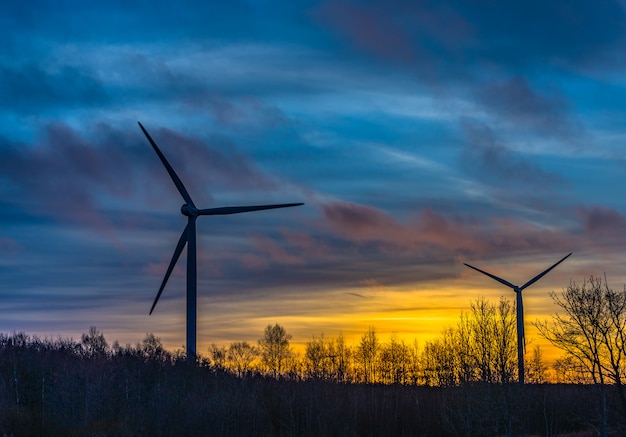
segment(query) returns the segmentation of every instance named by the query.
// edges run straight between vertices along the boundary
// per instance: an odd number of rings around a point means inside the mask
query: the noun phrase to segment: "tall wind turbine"
[[[524,362],[525,342],[522,295],[522,291],[540,279],[559,264],[569,257],[573,253],[570,253],[547,269],[530,280],[520,287],[494,275],[465,263],[466,266],[486,275],[506,286],[512,288],[516,295],[516,312],[517,332],[518,354],[518,367],[519,383],[524,385]]]
[[[187,224],[182,233],[178,242],[164,278],[154,301],[149,314],[152,314],[176,263],[186,244],[187,248],[186,332],[187,354],[188,360],[195,360],[196,354],[196,330],[197,296],[196,247],[196,220],[198,216],[213,215],[223,215],[270,209],[290,207],[303,205],[303,203],[294,203],[248,206],[240,206],[197,209],[187,190],[180,179],[144,127],[138,122],[140,127],[163,164],[185,202],[181,208],[181,213],[187,217]]]

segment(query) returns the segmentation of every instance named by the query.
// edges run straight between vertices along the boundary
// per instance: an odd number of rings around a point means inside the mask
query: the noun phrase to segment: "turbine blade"
[[[509,287],[515,290],[516,286],[505,280],[487,272],[472,266],[468,264],[464,263],[467,267],[471,268],[487,276],[488,276],[504,285]]]
[[[534,283],[540,279],[559,264],[569,257],[573,253],[570,253],[564,257],[559,261],[541,273],[530,280],[519,289],[522,290],[526,288]]]
[[[198,215],[221,215],[234,214],[254,211],[272,209],[290,207],[299,206],[305,203],[288,203],[286,204],[258,205],[256,206],[243,206],[223,207],[213,208],[198,210]]]
[[[149,313],[151,315],[159,299],[170,276],[176,263],[178,260],[187,242],[188,237],[187,234],[187,225],[181,235],[176,247],[175,251],[171,260],[164,278]]]
[[[189,194],[184,186],[182,182],[158,147],[151,137],[139,121],[138,123],[140,127],[152,146],[162,162],[174,183],[183,198],[184,198],[185,202],[191,206],[195,207],[195,206]]]

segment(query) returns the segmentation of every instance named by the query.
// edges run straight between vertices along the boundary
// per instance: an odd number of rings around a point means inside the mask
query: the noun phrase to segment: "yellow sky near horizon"
[[[416,340],[420,348],[426,341],[436,339],[447,328],[456,326],[462,312],[469,312],[472,301],[482,296],[495,305],[502,296],[515,303],[515,292],[476,272],[459,265],[451,268],[451,278],[394,286],[380,283],[374,274],[347,289],[309,289],[303,288],[266,292],[254,290],[237,295],[216,297],[208,284],[199,284],[198,297],[198,353],[206,356],[211,343],[228,347],[233,341],[245,341],[256,345],[267,325],[280,324],[292,335],[291,346],[302,354],[306,343],[314,336],[336,337],[341,333],[349,346],[356,347],[370,326],[374,327],[382,343],[387,343],[393,333],[410,345]],[[83,326],[81,332],[52,331],[28,333],[46,337],[72,337],[76,340],[93,325],[103,332],[110,344],[117,339],[121,345],[138,343],[149,331],[161,339],[170,352],[181,348],[185,345],[185,298],[183,278],[176,278],[169,284],[171,288],[152,315],[148,316],[151,295],[136,300],[121,308],[111,301],[109,306],[97,308],[97,317],[91,312],[81,313],[81,319],[73,321]],[[573,256],[523,292],[528,355],[536,344],[541,346],[545,361],[550,364],[563,354],[539,336],[532,322],[548,320],[559,310],[550,297],[551,290],[559,293],[572,281],[581,282],[590,274],[583,259]],[[542,256],[535,260],[524,259],[500,264],[495,263],[471,262],[476,266],[515,283],[523,283],[559,259],[552,256]],[[620,290],[626,279],[609,273],[609,286]],[[46,330],[65,320],[51,319],[51,313],[45,313]],[[32,313],[32,320],[44,320],[44,315]]]
[[[247,341],[254,344],[261,338],[266,325],[281,324],[292,336],[291,346],[302,354],[307,341],[322,334],[327,338],[335,338],[342,333],[348,345],[355,347],[369,328],[373,326],[382,343],[388,342],[393,333],[410,345],[416,340],[421,348],[426,341],[437,339],[445,329],[456,326],[462,313],[469,313],[472,302],[481,296],[496,305],[502,296],[514,303],[516,294],[503,287],[484,288],[480,289],[469,286],[461,290],[458,284],[447,287],[437,284],[424,284],[408,289],[397,289],[380,285],[369,287],[363,290],[344,290],[317,292],[314,300],[307,299],[306,295],[295,293],[285,294],[280,302],[249,299],[245,301],[205,301],[199,307],[198,352],[205,355],[211,343],[226,347],[233,341]],[[537,287],[524,293],[525,322],[528,353],[536,344],[541,347],[546,361],[551,362],[562,354],[539,336],[532,322],[549,319],[558,310],[549,297],[550,287]],[[157,333],[169,349],[179,348],[184,342],[184,301],[180,300],[171,312],[170,327],[161,326]]]

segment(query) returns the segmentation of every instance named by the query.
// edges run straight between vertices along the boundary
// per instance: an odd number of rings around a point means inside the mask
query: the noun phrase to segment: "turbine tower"
[[[163,164],[185,202],[181,208],[181,213],[187,217],[187,224],[182,233],[176,247],[172,258],[158,292],[149,313],[151,315],[161,295],[174,267],[184,248],[187,244],[186,320],[186,344],[188,360],[195,361],[196,353],[196,331],[197,297],[196,248],[196,220],[198,216],[234,214],[261,210],[299,206],[304,203],[294,203],[248,206],[223,207],[203,209],[197,209],[194,203],[182,182],[144,127],[138,122],[140,127]]]
[[[547,269],[530,280],[520,287],[513,284],[505,280],[487,272],[465,263],[463,264],[493,279],[508,287],[512,288],[516,295],[516,316],[517,332],[518,354],[518,375],[520,384],[524,384],[524,362],[525,342],[522,293],[524,289],[525,289],[540,279],[559,264],[569,257],[573,253],[570,253]]]

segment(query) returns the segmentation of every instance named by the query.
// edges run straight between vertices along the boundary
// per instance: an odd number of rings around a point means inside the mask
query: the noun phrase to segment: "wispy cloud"
[[[584,225],[584,228],[591,238],[597,237],[622,238],[626,237],[626,216],[615,210],[610,208],[600,206],[582,207],[577,211]]]
[[[469,120],[465,120],[462,126],[467,139],[467,144],[463,152],[463,160],[466,164],[465,168],[475,176],[488,181],[498,180],[503,184],[512,185],[529,184],[534,187],[540,186],[546,188],[561,184],[563,180],[559,175],[550,173],[542,169],[537,163],[510,149],[497,139],[493,131],[486,125]]]
[[[555,84],[547,92],[541,93],[533,89],[528,80],[520,76],[516,76],[494,84],[485,85],[478,93],[479,99],[491,109],[495,115],[505,122],[515,125],[516,129],[534,130],[544,135],[562,135],[571,140],[575,140],[575,134],[580,134],[580,128],[569,119],[569,112],[565,98]]]

